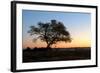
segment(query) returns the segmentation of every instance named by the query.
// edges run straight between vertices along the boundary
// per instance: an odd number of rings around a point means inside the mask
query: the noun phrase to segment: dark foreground
[[[64,49],[66,48],[62,49],[54,49],[48,48],[50,49],[45,48],[41,48],[29,49],[24,49],[23,52],[23,60],[24,64],[26,62],[41,62],[50,61],[54,61],[69,60],[81,60],[90,59],[91,57],[91,52],[90,47],[86,47],[84,48],[70,48]]]

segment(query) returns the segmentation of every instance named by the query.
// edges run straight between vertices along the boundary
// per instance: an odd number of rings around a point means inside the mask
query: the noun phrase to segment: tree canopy
[[[47,46],[46,48],[50,48],[52,46],[50,45],[56,44],[56,43],[61,41],[64,42],[71,42],[71,39],[70,34],[67,30],[67,29],[62,22],[55,20],[50,20],[52,21],[47,23],[39,22],[37,25],[37,26],[32,25],[34,26],[30,26],[30,30],[27,32],[31,34],[29,35],[35,35],[38,37],[32,38],[36,41],[38,39],[39,39],[44,42],[46,42]]]

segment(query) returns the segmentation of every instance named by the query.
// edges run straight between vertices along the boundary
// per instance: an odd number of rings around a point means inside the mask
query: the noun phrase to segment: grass
[[[67,60],[65,61],[70,60],[80,60],[91,59],[91,51],[90,47],[84,47],[80,48],[81,47],[77,48],[58,48],[60,49],[56,48],[36,48],[32,49],[26,48],[28,49],[23,49],[23,61],[24,63],[29,62],[39,62],[52,61],[56,61]]]

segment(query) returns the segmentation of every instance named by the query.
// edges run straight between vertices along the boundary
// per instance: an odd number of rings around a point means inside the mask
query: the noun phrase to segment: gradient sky
[[[64,48],[69,47],[90,47],[91,43],[91,37],[90,39],[91,31],[91,14],[87,13],[67,12],[61,12],[47,11],[43,11],[27,10],[23,10],[22,12],[22,16],[23,32],[23,48],[30,47],[32,48],[37,47],[45,47],[46,45],[46,43],[44,42],[39,41],[35,42],[32,41],[32,36],[28,35],[30,34],[26,32],[29,30],[30,30],[30,26],[33,25],[37,25],[38,22],[50,22],[50,20],[54,19],[58,21],[63,22],[63,23],[66,27],[68,31],[69,31],[71,35],[72,41],[71,43],[58,42],[57,44],[52,46],[53,47],[61,47],[61,49],[63,45]]]

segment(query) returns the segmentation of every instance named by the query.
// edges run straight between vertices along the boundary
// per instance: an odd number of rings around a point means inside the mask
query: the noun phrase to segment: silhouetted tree
[[[38,36],[34,38],[35,42],[38,38],[39,39],[47,43],[47,47],[45,48],[50,48],[52,44],[55,44],[60,41],[68,42],[72,42],[71,41],[70,33],[66,30],[66,28],[62,22],[58,22],[55,20],[51,20],[51,22],[47,23],[45,23],[39,22],[37,26],[31,26],[29,31],[27,32],[31,34],[29,35],[34,35]]]

